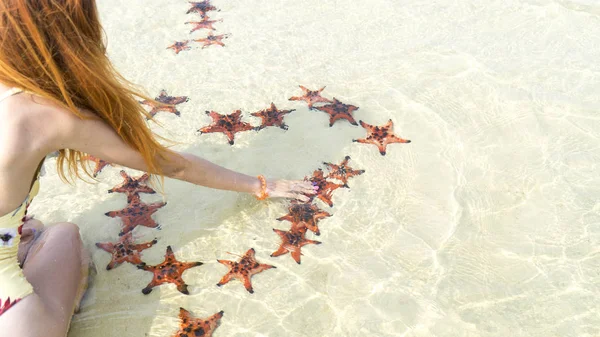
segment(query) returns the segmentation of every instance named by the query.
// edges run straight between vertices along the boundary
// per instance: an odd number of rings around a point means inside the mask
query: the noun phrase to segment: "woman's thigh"
[[[42,233],[29,248],[23,269],[24,274],[34,289],[34,294],[27,296],[0,317],[0,336],[23,337],[35,336],[62,337],[66,336],[75,305],[81,292],[82,281],[85,282],[87,274],[87,266],[85,262],[87,254],[84,250],[77,225],[69,223],[60,223],[45,228]]]

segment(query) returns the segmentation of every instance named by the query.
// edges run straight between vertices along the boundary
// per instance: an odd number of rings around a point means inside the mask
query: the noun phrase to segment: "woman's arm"
[[[110,126],[98,119],[81,119],[67,111],[61,111],[58,115],[57,125],[61,129],[55,145],[56,149],[66,148],[80,151],[113,163],[142,171],[147,171],[147,167],[142,157],[138,152],[127,145]],[[258,178],[232,171],[191,154],[185,153],[171,152],[167,160],[160,164],[166,176],[199,185],[217,189],[259,194],[261,187]],[[295,198],[304,201],[310,200],[303,193],[310,194],[315,193],[314,187],[309,183],[304,181],[271,180],[267,182],[267,192],[272,197]]]

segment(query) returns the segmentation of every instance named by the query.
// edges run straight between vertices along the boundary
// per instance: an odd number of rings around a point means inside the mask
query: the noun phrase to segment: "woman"
[[[47,153],[60,152],[57,162],[61,177],[79,177],[83,154],[89,154],[120,165],[213,188],[251,193],[259,197],[283,197],[307,200],[306,194],[314,193],[314,186],[302,181],[266,180],[231,171],[193,155],[171,151],[158,143],[145,123],[146,113],[133,96],[149,99],[140,94],[113,69],[106,55],[94,0],[0,0],[0,336],[22,337],[31,336],[65,336],[73,313],[86,288],[88,257],[82,246],[77,225],[70,223],[60,223],[45,227],[39,221],[27,218],[25,210],[37,192],[39,169]]]

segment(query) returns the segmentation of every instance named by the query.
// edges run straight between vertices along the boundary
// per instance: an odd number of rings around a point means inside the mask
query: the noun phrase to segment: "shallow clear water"
[[[52,166],[43,180],[42,193],[33,206],[33,213],[45,221],[76,221],[99,269],[80,314],[74,317],[70,336],[170,336],[177,331],[179,306],[202,318],[224,309],[225,314],[214,336],[600,336],[600,180],[597,176],[600,168],[600,6],[597,1],[395,1],[381,0],[359,1],[212,1],[222,11],[209,13],[219,34],[231,33],[224,48],[213,46],[175,53],[166,47],[177,41],[206,36],[205,30],[188,34],[197,15],[187,14],[188,1],[100,0],[98,4],[109,42],[109,54],[118,69],[154,97],[163,89],[176,96],[189,96],[190,101],[178,106],[182,117],[162,112],[156,118],[164,125],[153,129],[179,143],[176,149],[189,151],[227,167],[254,175],[262,173],[270,177],[301,178],[322,166],[321,161],[338,162],[350,154],[352,167],[367,171],[349,182],[351,188],[334,191],[333,208],[318,204],[334,215],[320,222],[322,245],[304,246],[301,266],[288,255],[271,258],[280,241],[272,229],[290,226],[274,219],[287,213],[285,200],[259,202],[247,195],[211,190],[167,179],[165,190],[168,204],[153,216],[163,229],[138,228],[134,233],[139,243],[158,238],[158,244],[142,253],[147,264],[161,263],[167,244],[173,247],[178,260],[206,263],[183,274],[192,294],[182,296],[173,285],[161,286],[148,295],[141,294],[152,275],[127,264],[106,272],[109,255],[95,247],[93,243],[115,241],[120,222],[103,214],[124,207],[126,197],[105,192],[121,181],[118,168],[105,168],[95,186],[79,182],[75,188],[60,183]],[[364,137],[365,131],[342,120],[329,129],[327,115],[286,99],[300,94],[299,83],[313,89],[327,86],[322,95],[361,107],[353,116],[378,126],[393,118],[396,133],[413,143],[389,145],[385,158],[373,146],[353,143],[351,139]],[[247,114],[267,107],[272,101],[281,109],[297,109],[285,118],[290,130],[273,129],[237,134],[235,146],[228,145],[223,134],[198,135],[195,131],[211,122],[204,110],[228,113],[241,108],[245,121],[258,122]],[[215,285],[227,269],[215,259],[233,259],[254,246],[258,261],[278,266],[253,277],[254,294],[248,294],[238,280],[219,288]],[[159,195],[143,195],[144,202],[162,201]]]

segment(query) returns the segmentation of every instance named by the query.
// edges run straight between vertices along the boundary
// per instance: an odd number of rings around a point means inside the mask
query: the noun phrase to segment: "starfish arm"
[[[412,141],[405,139],[401,138],[395,135],[390,135],[386,138],[385,142],[388,144],[393,143],[409,143]]]
[[[180,272],[183,273],[183,271],[184,271],[197,266],[203,265],[203,263],[201,262],[181,262]]]
[[[142,293],[146,295],[150,293],[154,287],[158,285],[155,281],[156,280],[152,280],[146,287],[142,289]]]
[[[313,244],[318,245],[322,243],[322,242],[314,240],[310,240],[306,239],[302,241],[299,245],[301,247],[309,244]]]
[[[231,272],[227,272],[229,273],[225,274],[217,284],[217,286],[221,286],[228,283],[233,277],[233,274]]]
[[[289,100],[292,101],[304,100],[304,97],[298,96],[292,96],[294,97],[290,97]]]
[[[280,236],[280,237],[285,238],[285,236],[286,232],[278,229],[274,229],[272,230]]]
[[[363,143],[367,144],[371,143],[371,141],[365,138],[361,138],[363,139],[354,139],[353,142]]]
[[[231,146],[232,145],[234,144],[234,137],[235,137],[234,133],[233,133],[229,131],[224,131],[224,133],[227,137],[228,138],[228,142]]]
[[[280,248],[269,256],[274,257],[275,257],[283,255],[289,252],[288,251],[283,245],[279,247]]]
[[[255,253],[255,252],[254,248],[250,248],[244,255],[244,257],[249,257],[253,259],[254,259]]]
[[[224,311],[220,311],[220,312],[214,314],[207,319],[207,321],[211,323],[211,324],[215,323],[223,317]]]
[[[188,285],[180,278],[178,279],[176,279],[174,283],[176,284],[177,288],[177,290],[184,294],[189,295]]]
[[[139,253],[140,252],[136,252],[131,255],[126,256],[126,257],[124,260],[131,263],[135,265],[138,265],[143,263],[141,260]]]
[[[259,264],[259,266],[251,271],[250,275],[254,275],[263,271],[270,269],[276,268],[276,267],[271,265],[265,264]]]
[[[155,244],[157,243],[157,239],[155,239],[150,242],[145,243],[141,244],[138,244],[133,246],[135,250],[140,251],[147,249],[151,247]]]
[[[180,307],[180,311],[179,316],[180,320],[185,321],[187,321],[191,319],[191,316],[189,311],[188,311],[182,307]]]
[[[251,282],[250,277],[249,275],[244,275],[242,280],[243,282],[243,284],[247,291],[252,294],[253,293],[254,293]]]
[[[96,243],[96,246],[101,249],[107,252],[112,253],[114,249],[114,244],[112,243]]]
[[[115,260],[111,260],[109,264],[107,265],[106,270],[110,270],[117,266],[119,263],[116,261]]]
[[[328,206],[333,207],[333,204],[331,200],[331,195],[328,195],[321,194],[317,195],[318,198],[328,205]]]
[[[291,214],[287,214],[287,215],[281,217],[276,219],[276,220],[281,221],[286,221],[293,222],[293,216]]]
[[[216,260],[220,263],[229,267],[233,267],[235,266],[235,262],[227,260]]]
[[[293,250],[292,249],[291,254],[292,258],[298,263],[296,264],[301,264],[301,256],[302,254],[300,249],[298,248]]]
[[[292,227],[291,225],[290,231],[305,232],[307,228],[306,223],[304,222],[292,222]]]

